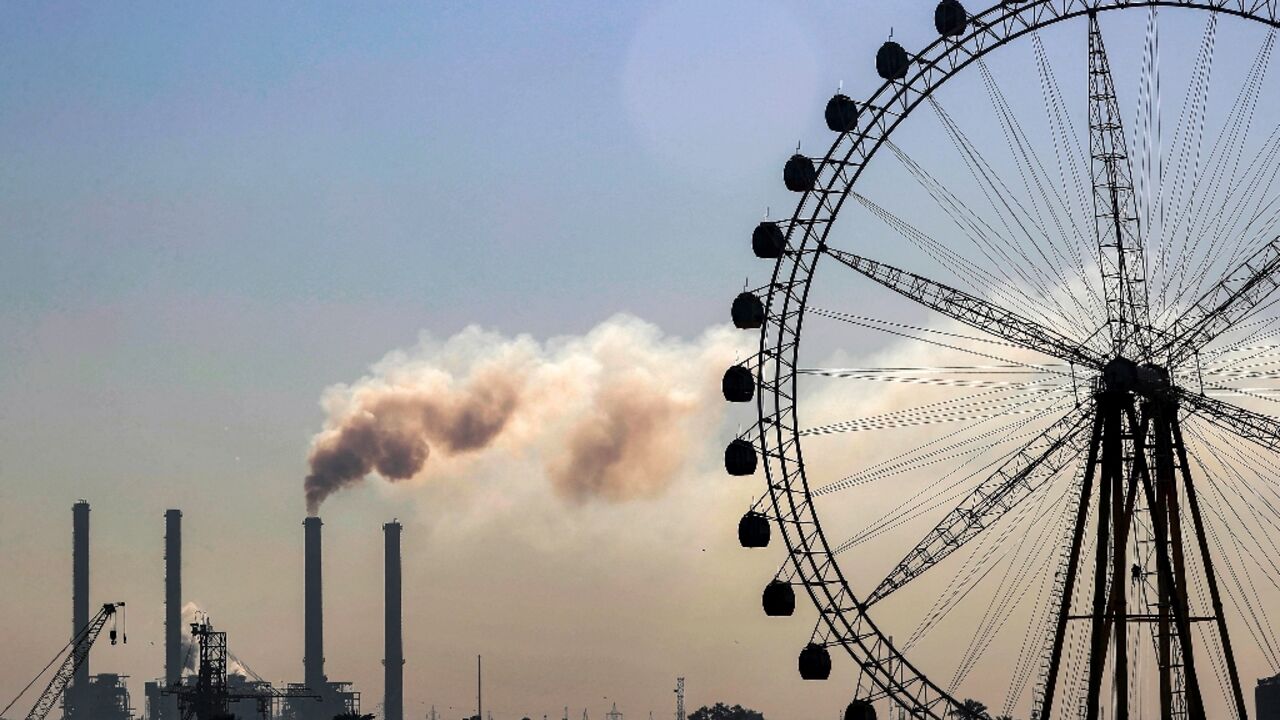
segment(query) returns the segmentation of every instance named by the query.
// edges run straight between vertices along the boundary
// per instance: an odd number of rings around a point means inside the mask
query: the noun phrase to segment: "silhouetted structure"
[[[263,720],[283,715],[279,710],[282,701],[296,702],[306,700],[319,705],[319,695],[307,688],[295,685],[279,690],[249,670],[252,678],[239,674],[228,674],[228,660],[234,657],[228,649],[227,633],[215,630],[206,615],[201,620],[190,625],[192,638],[199,646],[199,660],[196,676],[176,686],[171,686],[166,692],[177,697],[180,720],[223,720],[231,715],[243,719],[256,716]]]
[[[1255,720],[1280,720],[1280,674],[1269,678],[1259,679],[1255,688]]]
[[[285,693],[302,693],[304,687],[320,696],[321,702],[296,698],[284,704],[282,718],[302,720],[330,720],[336,715],[344,713],[360,713],[360,694],[352,689],[351,683],[328,680],[324,670],[322,554],[321,534],[322,520],[313,516],[304,519],[304,685],[290,684],[285,687]]]
[[[182,650],[182,568],[181,511],[177,509],[168,509],[165,514],[165,682],[167,687],[176,687],[181,683],[184,661]],[[170,697],[167,702],[160,705],[162,716],[167,720],[175,716],[177,709],[176,698]]]
[[[401,525],[396,521],[384,524],[385,558],[384,578],[385,576],[384,683],[383,720],[403,720],[403,668],[404,664],[402,639],[401,586],[401,566],[400,547]]]
[[[83,712],[83,716],[90,717],[94,720],[127,720],[133,716],[130,697],[125,681],[127,676],[111,673],[100,673],[90,677],[87,685],[81,695],[81,706],[88,709]]]
[[[312,516],[304,519],[304,683],[317,690],[325,683],[324,667],[322,581],[321,518]]]
[[[948,642],[945,651],[964,658],[950,685],[933,682],[872,620],[870,608],[906,586],[983,533],[1050,482],[1072,478],[1059,566],[1043,615],[1050,620],[1038,677],[1028,686],[1035,660],[986,661],[999,672],[1012,669],[1010,705],[1030,691],[1032,717],[1193,717],[1227,713],[1203,691],[1222,692],[1231,717],[1248,718],[1215,563],[1216,540],[1195,486],[1216,471],[1184,443],[1182,420],[1194,415],[1226,432],[1226,448],[1247,440],[1278,452],[1276,419],[1206,393],[1200,354],[1245,325],[1280,288],[1280,240],[1243,245],[1222,265],[1218,248],[1182,265],[1201,268],[1192,289],[1152,306],[1155,269],[1143,252],[1150,216],[1144,205],[1149,130],[1127,133],[1098,17],[1105,10],[1164,4],[1101,0],[1085,3],[996,2],[989,13],[968,14],[960,0],[938,0],[933,23],[940,38],[913,54],[891,39],[876,53],[876,72],[886,83],[864,104],[838,94],[827,106],[827,127],[841,135],[821,159],[792,155],[783,167],[783,185],[802,195],[789,222],[758,224],[751,240],[755,256],[773,260],[770,283],[736,297],[729,312],[735,328],[759,331],[759,351],[726,370],[721,390],[728,403],[754,402],[757,421],[725,447],[725,471],[732,476],[764,475],[766,489],[739,525],[739,542],[748,549],[767,546],[766,519],[776,522],[792,561],[784,566],[787,581],[805,588],[824,620],[797,660],[802,679],[829,679],[832,647],[847,651],[858,670],[858,684],[919,718],[986,717],[982,704],[954,696],[949,689],[970,673],[995,632],[1014,622],[1008,609],[1023,599],[1009,591],[989,605],[969,645]],[[805,313],[861,325],[866,318],[808,308],[819,258],[827,258],[923,308],[1013,347],[1055,358],[1070,369],[1075,408],[979,472],[987,475],[868,592],[855,588],[836,556],[868,536],[835,545],[846,533],[824,531],[817,497],[944,461],[935,443],[979,443],[977,433],[940,434],[868,472],[815,486],[804,456],[819,456],[807,436],[868,429],[885,418],[805,428],[796,419],[804,413],[796,388],[804,375],[870,378],[902,368],[844,370],[801,366]],[[961,258],[939,259],[939,244],[859,194],[869,160],[888,147],[946,213],[969,212],[948,187],[894,146],[890,137],[914,108],[933,106],[989,199],[1010,190],[932,96],[943,83],[996,48],[1057,22],[1087,19],[1088,174],[1093,210],[1080,192],[1097,271],[1079,266],[1095,302],[1090,310],[1068,289],[1084,320],[1042,320],[1021,314],[1060,302],[1041,289],[1014,300],[994,297],[1003,282],[984,268],[959,279],[976,294],[840,249],[841,235],[832,231],[845,200],[852,197],[943,266]],[[1018,171],[1025,185],[1035,155],[987,69],[978,61],[1004,133],[1025,158]],[[786,584],[771,583],[761,601],[767,615],[790,616],[794,599]],[[902,412],[882,428],[918,426],[941,421],[930,404]],[[1041,264],[1020,250],[988,260],[1002,274],[1022,256],[1034,273]],[[1149,18],[1145,68],[1155,67],[1155,9]],[[1274,6],[1264,15],[1240,3],[1238,16],[1276,25]],[[1256,637],[1266,620],[1243,605],[1240,613]],[[962,593],[981,579],[957,574],[946,593]],[[1159,104],[1147,95],[1144,121],[1151,129]],[[903,525],[900,515],[887,515],[877,534]],[[1053,75],[1042,47],[1036,47],[1042,78]],[[854,703],[849,714],[860,719],[872,708]],[[1219,3],[1180,3],[1217,13]],[[926,495],[913,495],[901,508],[925,502]],[[1046,95],[1046,110],[1064,104]],[[1128,137],[1141,144],[1131,159]],[[1007,210],[1020,201],[1001,197]],[[1261,681],[1259,699],[1272,688]]]
[[[338,715],[360,716],[360,695],[350,682],[330,681],[324,673],[322,582],[321,519],[312,517],[305,520],[304,597],[305,628],[304,673],[308,682],[274,685],[241,664],[244,674],[227,672],[228,659],[238,662],[226,647],[226,633],[214,631],[206,618],[187,627],[183,622],[182,571],[182,510],[170,509],[165,512],[164,566],[165,572],[164,675],[145,684],[145,706],[139,716],[151,720],[184,720],[217,718],[226,714],[282,720],[329,720]],[[89,503],[82,499],[73,505],[72,550],[72,640],[64,651],[68,655],[38,702],[46,710],[62,704],[64,720],[126,720],[135,717],[125,675],[115,673],[89,674],[87,658],[89,645],[123,603],[111,603],[97,616],[89,618]],[[403,720],[403,656],[400,523],[384,524],[386,547],[386,622],[384,718]],[[191,645],[182,634],[189,630],[202,655],[192,671]],[[109,634],[113,645],[122,640],[113,624]]]
[[[90,507],[87,501],[81,500],[73,505],[73,550],[72,605],[73,615],[71,637],[76,638],[89,623],[89,519]],[[64,717],[68,720],[76,720],[87,716],[82,713],[86,707],[83,701],[89,682],[89,665],[87,657],[77,668],[64,696]]]
[[[117,641],[117,631],[115,625],[116,611],[124,603],[108,603],[103,606],[99,613],[74,635],[70,643],[64,647],[50,664],[61,661],[26,716],[27,720],[44,720],[59,699],[65,700],[65,694],[73,679],[87,660],[89,652],[109,620],[113,623],[109,635],[113,646]],[[80,686],[80,697],[75,711],[82,716],[92,716],[91,705],[84,700],[91,695],[91,685],[87,682]],[[108,709],[99,715],[108,718],[118,717]],[[120,686],[116,678],[106,684]],[[126,693],[124,705],[128,705]]]

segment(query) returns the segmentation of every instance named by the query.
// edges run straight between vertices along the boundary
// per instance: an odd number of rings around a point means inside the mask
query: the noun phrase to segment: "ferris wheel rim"
[[[825,186],[803,191],[785,228],[785,251],[777,258],[766,293],[759,351],[753,371],[758,389],[756,400],[758,422],[754,430],[773,513],[788,552],[788,564],[801,581],[833,639],[825,646],[841,645],[884,696],[892,698],[899,706],[941,720],[963,705],[948,691],[935,683],[900,652],[876,624],[842,572],[819,521],[805,467],[796,410],[798,354],[811,283],[832,226],[866,166],[911,112],[953,77],[1000,47],[1050,26],[1087,15],[1118,10],[1170,7],[1229,15],[1280,29],[1280,8],[1274,2],[1239,0],[1032,0],[1006,0],[969,17],[965,35],[957,39],[940,37],[912,58],[919,69],[902,81],[886,80],[862,106],[871,122],[858,121],[858,130],[840,133],[817,165],[817,178],[827,177]],[[766,377],[766,367],[773,367],[773,378]],[[880,133],[866,148],[874,130]],[[886,659],[898,669],[885,667]],[[845,171],[856,164],[851,176]]]

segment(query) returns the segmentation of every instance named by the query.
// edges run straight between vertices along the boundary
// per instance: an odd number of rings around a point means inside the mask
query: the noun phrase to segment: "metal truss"
[[[1185,361],[1198,352],[1267,299],[1280,287],[1280,237],[1267,243],[1217,283],[1170,325],[1167,331],[1170,339],[1153,354],[1158,358],[1167,357],[1168,366],[1173,367]]]
[[[1148,351],[1150,345],[1147,329],[1150,324],[1146,284],[1146,268],[1131,168],[1122,121],[1109,63],[1095,13],[1089,13],[1089,128],[1095,226],[1108,323],[1116,356],[1134,356],[1134,350]]]
[[[1107,361],[1075,340],[1001,307],[960,290],[892,266],[851,253],[828,248],[826,252],[838,261],[872,280],[948,317],[1023,348],[1091,369],[1101,370]]]
[[[1236,405],[1203,395],[1189,392],[1181,388],[1175,388],[1176,397],[1184,407],[1189,408],[1192,414],[1197,415],[1237,436],[1250,440],[1270,451],[1280,452],[1280,419],[1247,410]]]
[[[1089,426],[1094,409],[1092,401],[1072,410],[1012,455],[964,499],[903,558],[867,597],[864,605],[869,607],[909,583],[974,538],[1039,489],[1060,471],[1076,462],[1089,447],[1084,430]]]

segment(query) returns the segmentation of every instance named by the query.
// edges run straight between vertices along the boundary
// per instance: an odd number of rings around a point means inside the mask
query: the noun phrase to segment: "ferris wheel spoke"
[[[1082,436],[1092,414],[1092,404],[1087,404],[1072,410],[1016,452],[973,490],[898,563],[866,598],[868,607],[895,592],[925,572],[988,528],[1072,462],[1086,449]]]
[[[1212,438],[1206,433],[1200,433],[1193,429],[1191,433],[1205,448],[1219,468],[1219,472],[1211,474],[1194,450],[1190,451],[1206,477],[1216,475],[1226,482],[1214,483],[1214,492],[1228,504],[1237,521],[1236,525],[1249,535],[1260,557],[1265,557],[1270,564],[1270,569],[1263,573],[1276,589],[1280,591],[1280,566],[1276,565],[1275,557],[1280,556],[1280,547],[1276,542],[1274,533],[1261,534],[1269,547],[1263,547],[1263,542],[1250,526],[1240,518],[1239,507],[1244,507],[1246,513],[1253,517],[1257,526],[1280,532],[1280,510],[1272,499],[1262,493],[1257,483],[1249,482],[1245,476],[1246,469],[1251,469],[1260,480],[1264,477],[1257,470],[1258,453],[1252,453],[1248,459],[1238,446],[1232,446],[1230,435],[1211,425],[1209,429],[1215,431]],[[1224,492],[1229,490],[1240,501],[1238,507]],[[1267,477],[1265,481],[1273,485],[1275,477]],[[1270,458],[1262,458],[1264,465]],[[1262,514],[1265,508],[1269,516]]]
[[[1168,328],[1169,339],[1153,353],[1158,357],[1167,357],[1169,366],[1176,366],[1198,352],[1222,333],[1235,326],[1280,288],[1280,236],[1267,243],[1212,287]]]
[[[1031,229],[1044,240],[1058,262],[1052,262],[1057,278],[1088,277],[1079,248],[1084,236],[1075,218],[1066,207],[1059,193],[1049,191],[1053,186],[1041,161],[1016,114],[986,63],[981,59],[977,64],[993,107],[1000,121],[1006,143],[1016,151],[1020,182],[1028,191],[1031,205],[1051,220],[1056,233],[1045,232],[1049,224],[1042,222],[1033,225]],[[1100,307],[1086,308],[1076,293],[1066,292],[1066,297],[1074,305],[1079,321],[1099,315]]]
[[[1159,8],[1153,5],[1148,8],[1146,28],[1134,126],[1134,145],[1137,156],[1138,171],[1135,175],[1137,200],[1140,222],[1147,230],[1148,237],[1152,235],[1154,199],[1154,185],[1158,180],[1158,162],[1160,158],[1162,135],[1162,124],[1160,116],[1161,98],[1161,77],[1159,43],[1160,33]],[[1144,236],[1144,245],[1151,242],[1151,238]],[[1148,283],[1151,278],[1148,271]]]
[[[801,437],[876,430],[927,426],[959,422],[971,422],[995,418],[1028,414],[1041,411],[1039,404],[1059,400],[1052,395],[1061,394],[1062,388],[1057,384],[1036,386],[1028,383],[1016,383],[995,388],[995,390],[1011,390],[1032,388],[1029,392],[1011,393],[995,398],[982,397],[987,393],[966,396],[950,401],[943,401],[883,414],[830,423],[800,430]],[[867,380],[882,380],[886,376],[866,375]],[[923,381],[931,378],[913,378]]]
[[[1080,366],[1100,370],[1105,363],[1102,356],[1085,347],[1078,341],[980,298],[903,270],[847,252],[827,248],[826,252],[838,261],[872,280],[922,305],[976,329],[1022,348],[1047,355]]]
[[[1240,437],[1251,441],[1273,452],[1280,451],[1280,419],[1248,410],[1234,404],[1206,396],[1188,392],[1175,386],[1174,391],[1181,404],[1210,422]]]
[[[945,505],[959,496],[953,492],[994,465],[997,461],[989,462],[945,487],[937,487],[1000,445],[1021,442],[1035,436],[1037,432],[1022,432],[1024,428],[1061,410],[1064,398],[1032,415],[1013,418],[1001,423],[997,417],[978,420],[935,438],[926,443],[813,489],[812,496],[816,499],[875,481],[943,463],[954,463],[951,469],[939,478],[929,493],[922,491],[901,504],[869,527],[861,530],[835,548],[833,553],[838,554],[906,521]]]
[[[1047,300],[1059,315],[1070,324],[1083,328],[1090,324],[1084,318],[1068,309],[1057,296],[1061,278],[1067,277],[1045,251],[1037,235],[1044,235],[1040,229],[1044,224],[1040,218],[1034,217],[1016,198],[1012,191],[936,98],[930,96],[928,102],[943,125],[952,141],[959,151],[976,184],[981,189],[1004,229],[1004,233],[992,232],[991,237],[1000,241],[1000,246],[989,244],[1008,266],[1042,297],[1041,303]],[[1021,244],[1015,239],[1025,239],[1026,244]],[[1027,245],[1034,251],[1028,254]]]
[[[854,192],[850,195],[870,212],[956,277],[973,289],[984,288],[1005,303],[1036,309],[1041,305],[1018,282],[1002,269],[1005,264],[993,259],[988,249],[974,239],[979,250],[996,269],[999,276],[976,264],[951,250],[944,244],[917,229],[905,220],[860,193]],[[963,233],[972,240],[974,234],[957,219],[957,224]],[[945,193],[945,189],[939,187],[939,192]],[[904,157],[904,162],[909,162],[909,158]]]
[[[1187,207],[1188,174],[1192,176],[1192,185],[1200,173],[1200,152],[1206,115],[1209,84],[1216,48],[1217,15],[1212,13],[1207,20],[1171,144],[1175,161],[1162,168],[1156,202],[1160,233],[1159,249],[1152,271],[1152,278],[1159,278],[1158,300],[1162,313],[1168,310],[1167,294],[1172,276],[1172,265],[1183,257],[1175,251],[1173,239],[1176,233],[1169,230],[1180,225]],[[1172,222],[1167,222],[1166,208],[1175,208]],[[1188,166],[1194,158],[1194,165]]]
[[[1219,226],[1212,231],[1215,238],[1233,238],[1233,242],[1213,242],[1202,262],[1195,285],[1198,291],[1202,287],[1212,267],[1235,267],[1245,254],[1259,247],[1259,242],[1273,233],[1276,223],[1280,218],[1280,197],[1272,197],[1272,188],[1276,179],[1280,174],[1280,165],[1276,161],[1280,154],[1280,123],[1277,123],[1263,146],[1227,193],[1227,200],[1236,199],[1230,207],[1224,200],[1213,220],[1219,224],[1225,217],[1231,221],[1225,227]],[[1223,261],[1223,254],[1228,248],[1232,251]],[[1240,228],[1240,223],[1247,217],[1248,221]],[[1244,188],[1244,192],[1236,193],[1238,188]],[[1266,220],[1259,223],[1265,214]]]
[[[995,638],[1005,626],[1004,620],[1024,601],[1033,583],[1030,576],[1034,570],[1046,566],[1044,554],[1047,539],[1055,539],[1056,531],[1066,520],[1069,503],[1064,502],[1071,489],[1068,485],[1061,493],[1042,492],[1036,502],[1026,504],[1019,518],[1008,526],[1011,532],[1015,526],[1023,542],[1007,543],[1008,532],[999,541],[1010,557],[963,656],[964,660],[953,676],[951,687],[958,687],[976,667],[980,658],[987,652]],[[1024,639],[1024,645],[1036,624],[1028,624]],[[1052,512],[1045,509],[1058,508],[1057,518],[1052,518]],[[1048,574],[1044,573],[1038,585],[1043,586]],[[948,612],[959,604],[951,602]],[[1050,506],[1047,502],[1052,496],[1055,500]]]
[[[1221,247],[1226,236],[1210,226],[1222,219],[1222,209],[1215,213],[1208,210],[1221,200],[1223,209],[1242,178],[1237,171],[1261,92],[1275,39],[1275,30],[1268,33],[1257,53],[1228,117],[1210,151],[1205,174],[1197,179],[1186,214],[1193,219],[1187,225],[1182,247],[1184,251],[1179,261],[1177,287],[1169,304],[1174,307],[1187,293],[1194,295],[1209,270],[1212,246],[1202,254],[1201,249],[1208,238]],[[1222,185],[1229,180],[1224,197]],[[1206,187],[1199,186],[1202,180],[1208,180]]]
[[[1044,280],[1031,276],[1006,248],[1017,245],[1006,239],[986,220],[976,214],[899,147],[887,141],[886,145],[935,202],[952,220],[963,237],[969,240],[995,272],[988,271],[959,256],[958,261],[949,257],[945,262],[937,258],[938,252],[927,253],[955,275],[963,268],[969,276],[985,275],[972,282],[972,287],[981,287],[993,295],[1004,295],[1003,301],[1010,302],[1010,293],[1017,293],[1022,298],[1012,300],[1012,304],[1028,307],[1043,315],[1056,314],[1059,322],[1077,324],[1080,320],[1070,317],[1065,311],[1061,301],[1052,295]],[[878,206],[868,209],[897,228],[899,224],[884,217],[892,214]],[[1051,289],[1056,291],[1064,289],[1056,285]],[[1050,303],[1043,302],[1044,297],[1050,297]],[[956,255],[948,251],[946,255]]]
[[[1078,207],[1078,218],[1088,218],[1092,215],[1091,201],[1083,178],[1087,172],[1080,167],[1083,158],[1088,157],[1081,145],[1070,114],[1064,110],[1067,106],[1040,36],[1037,32],[1032,36],[1041,88],[1041,93],[1054,143],[1055,157],[1061,186],[1064,190],[1069,187],[1074,188],[1075,203]],[[1090,276],[1086,274],[1082,278],[1086,283],[1097,310],[1101,310],[1098,290],[1093,283],[1089,283]],[[1097,262],[1097,244],[1081,236],[1081,245],[1089,251],[1092,261]],[[1075,213],[1067,210],[1067,216],[1074,217]]]
[[[930,338],[925,336],[943,337],[953,340],[981,343],[999,347],[1016,349],[1020,346],[991,337],[974,336],[880,319],[822,308],[811,307],[807,310],[813,315],[868,329],[877,330],[888,334],[993,360],[1035,368],[1046,367],[1042,364],[1017,363],[993,354]]]
[[[885,145],[917,183],[952,221],[962,234],[973,244],[992,266],[1003,282],[999,283],[1023,292],[1020,283],[1004,269],[1011,264],[1007,261],[998,263],[991,253],[1000,253],[992,245],[989,238],[995,231],[980,218],[947,188],[945,184],[937,179],[891,140],[886,140]],[[915,229],[899,217],[855,191],[855,198],[880,219],[893,227],[915,244],[919,244],[914,235],[919,232],[903,232],[903,228]],[[946,248],[944,244],[935,242],[930,238],[930,247]],[[968,267],[968,261],[964,260],[960,266]],[[990,275],[985,269],[981,272]]]

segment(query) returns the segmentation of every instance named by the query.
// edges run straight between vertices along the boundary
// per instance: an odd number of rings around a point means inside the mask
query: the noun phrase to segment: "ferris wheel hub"
[[[1141,364],[1122,356],[1117,356],[1103,368],[1101,382],[1103,391],[1133,393],[1151,399],[1163,399],[1168,397],[1171,388],[1170,375],[1166,367],[1148,363]]]

